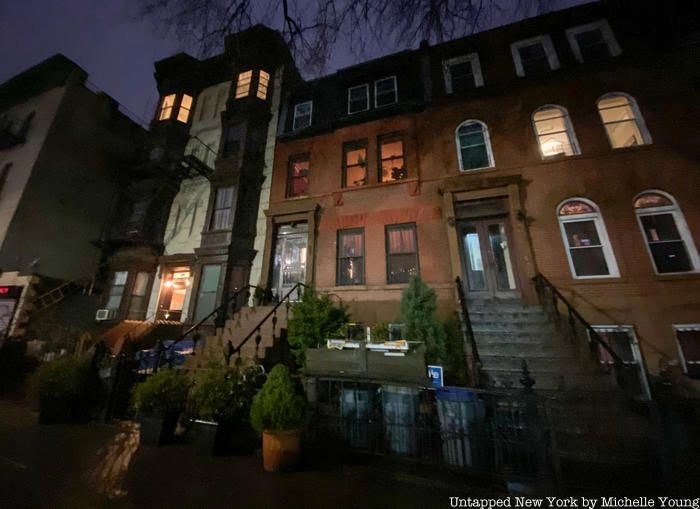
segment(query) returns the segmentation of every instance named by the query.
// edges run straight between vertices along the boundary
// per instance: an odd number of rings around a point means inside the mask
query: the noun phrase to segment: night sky
[[[0,62],[0,83],[56,53],[62,53],[86,70],[92,83],[116,99],[142,120],[151,118],[156,104],[157,96],[153,74],[153,62],[182,50],[197,56],[198,48],[186,47],[174,37],[159,33],[149,21],[137,19],[133,13],[135,3],[123,0],[0,0],[0,46],[3,50]],[[328,66],[327,72],[370,58],[402,49],[392,45],[367,49],[363,55],[352,55],[341,43]],[[582,2],[587,0],[554,0],[562,7]]]

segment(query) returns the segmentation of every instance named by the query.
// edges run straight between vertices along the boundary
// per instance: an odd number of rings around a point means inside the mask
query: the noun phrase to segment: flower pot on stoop
[[[140,428],[140,445],[157,446],[164,445],[173,441],[175,431],[180,413],[179,411],[172,411],[167,413],[163,416],[154,414],[143,414],[139,416]]]
[[[271,472],[291,470],[297,466],[300,453],[300,448],[301,430],[279,431],[275,431],[265,430],[262,435],[263,465],[265,470]]]

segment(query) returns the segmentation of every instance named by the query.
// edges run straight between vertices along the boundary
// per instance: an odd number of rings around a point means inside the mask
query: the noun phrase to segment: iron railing
[[[468,373],[470,385],[474,387],[478,387],[480,382],[480,373],[482,366],[469,313],[467,300],[464,292],[464,288],[460,277],[458,276],[455,280],[458,302],[458,309],[460,321],[460,325],[464,342],[464,349],[469,373]]]

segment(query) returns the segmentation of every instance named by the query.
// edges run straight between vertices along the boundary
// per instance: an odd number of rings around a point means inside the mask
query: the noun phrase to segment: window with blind
[[[264,100],[267,98],[269,84],[270,78],[270,74],[262,69],[259,73],[258,86],[256,95],[259,99]]]
[[[234,187],[222,187],[217,189],[215,198],[213,211],[211,221],[210,230],[224,230],[230,228],[232,224],[232,208]]]
[[[171,117],[176,97],[176,94],[170,94],[163,97],[159,114],[158,120],[166,120]]]
[[[580,153],[568,113],[563,107],[554,105],[548,105],[540,108],[533,113],[533,123],[541,154],[543,158],[563,155],[568,156]]]
[[[364,283],[364,229],[360,228],[358,229],[338,230],[337,249],[337,285],[358,285]]]
[[[647,130],[636,102],[632,97],[622,93],[612,93],[604,96],[597,102],[598,110],[610,143],[613,149],[637,146],[651,143],[651,138]]]
[[[687,325],[675,325],[674,328],[677,341],[678,342],[679,352],[685,373],[691,378],[700,379],[700,324],[691,324]]]
[[[404,224],[402,225],[393,225],[385,227],[386,239],[387,265],[387,283],[392,284],[407,283],[411,276],[415,276],[419,274],[418,261],[418,254],[416,230],[416,224]]]
[[[183,123],[187,123],[189,119],[191,111],[193,100],[192,96],[185,94],[183,94],[177,116],[177,120]]]
[[[295,156],[289,159],[289,164],[287,186],[287,192],[286,194],[288,198],[306,196],[308,191],[309,156],[306,153],[305,155]]]
[[[250,92],[252,77],[252,69],[247,71],[241,72],[238,76],[235,94],[235,98],[238,99],[243,98],[248,96]]]

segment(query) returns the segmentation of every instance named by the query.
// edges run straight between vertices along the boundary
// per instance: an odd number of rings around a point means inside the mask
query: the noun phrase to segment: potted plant
[[[89,360],[70,356],[66,356],[42,364],[33,375],[31,386],[39,401],[39,422],[43,424],[74,422],[87,418],[88,408],[86,393],[90,369]]]
[[[253,397],[264,381],[264,372],[260,366],[255,365],[244,368],[233,368],[226,366],[217,366],[212,368],[202,381],[196,384],[190,397],[195,417],[195,435],[199,440],[201,449],[214,454],[224,454],[230,451],[251,452],[255,441],[249,419]]]
[[[140,443],[146,445],[162,445],[172,441],[179,416],[184,409],[189,389],[191,384],[186,375],[175,370],[165,369],[155,373],[136,386],[133,397],[133,405],[137,412],[141,426],[140,433]]]
[[[297,393],[287,368],[282,365],[276,365],[271,371],[263,387],[254,397],[250,413],[250,419],[253,427],[262,437],[264,470],[271,472],[290,469],[296,465],[299,456],[301,432],[307,418],[307,403],[304,397]]]

